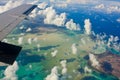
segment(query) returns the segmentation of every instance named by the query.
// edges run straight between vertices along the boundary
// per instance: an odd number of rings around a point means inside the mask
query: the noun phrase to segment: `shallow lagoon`
[[[87,35],[83,33],[79,33],[72,31],[68,31],[70,30],[56,28],[54,27],[49,30],[48,31],[46,26],[41,28],[47,31],[40,32],[38,32],[35,34],[32,34],[32,32],[27,33],[21,37],[23,37],[23,44],[22,42],[23,49],[17,59],[17,60],[19,67],[19,68],[16,74],[18,75],[18,79],[21,80],[43,80],[45,79],[47,75],[51,73],[51,69],[55,66],[59,66],[58,67],[59,78],[63,78],[63,76],[65,80],[88,80],[88,78],[91,80],[117,80],[116,78],[111,75],[106,75],[108,74],[101,73],[91,67],[88,60],[84,58],[90,52],[94,52],[93,45],[94,47],[96,43]],[[7,41],[14,43],[14,44],[18,44],[18,42],[16,41],[20,36],[18,32],[18,34],[13,34],[9,35],[7,39],[9,40]],[[67,61],[67,73],[66,75],[62,75],[61,73],[62,69],[60,62],[60,61],[65,60]],[[77,49],[77,52],[74,54],[71,47],[74,43]],[[85,67],[87,66],[91,71],[92,69],[92,72],[85,72]],[[56,50],[58,51],[56,55],[53,57],[51,53],[55,51]],[[31,45],[28,41],[29,38],[31,38]],[[38,48],[37,46],[39,43],[40,47]],[[3,69],[5,68],[1,68],[1,71],[5,70]],[[2,73],[0,77],[4,77]],[[35,38],[37,38],[37,41],[34,41]],[[36,35],[36,34],[40,34],[39,33],[42,35]],[[49,32],[49,33],[46,32],[50,31]],[[40,28],[39,26],[38,29]],[[54,30],[51,29],[56,29]],[[14,40],[12,39],[15,38]],[[99,52],[100,54],[100,49]],[[84,39],[84,43],[83,41]],[[103,51],[102,49],[101,51]],[[97,52],[97,49],[96,50]]]

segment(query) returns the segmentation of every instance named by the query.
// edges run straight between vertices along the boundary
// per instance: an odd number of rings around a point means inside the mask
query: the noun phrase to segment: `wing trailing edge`
[[[37,5],[25,4],[22,5],[7,11],[1,14],[0,15],[0,66],[6,66],[6,64],[9,65],[7,64],[11,65],[13,64],[19,54],[20,50],[21,52],[22,47],[14,45],[9,44],[7,43],[1,42],[17,25],[23,20],[25,19],[28,14],[29,16],[29,14],[33,9],[37,7]]]

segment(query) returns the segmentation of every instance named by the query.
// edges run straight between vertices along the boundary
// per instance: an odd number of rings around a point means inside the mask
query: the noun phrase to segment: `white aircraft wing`
[[[13,64],[13,63],[18,55],[19,51],[20,53],[21,47],[9,44],[2,42],[1,41],[15,28],[22,20],[26,18],[26,17],[33,9],[37,7],[36,5],[26,4],[24,4],[22,5],[7,11],[1,14],[0,15],[0,62],[6,63],[9,64]]]

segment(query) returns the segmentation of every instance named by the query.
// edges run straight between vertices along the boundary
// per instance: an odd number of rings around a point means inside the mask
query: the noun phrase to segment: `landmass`
[[[95,55],[100,65],[99,68],[93,67],[96,69],[101,72],[108,74],[111,74],[117,77],[118,78],[120,78],[120,68],[119,70],[120,64],[120,55],[115,54],[110,51],[107,51],[102,54],[96,55]]]

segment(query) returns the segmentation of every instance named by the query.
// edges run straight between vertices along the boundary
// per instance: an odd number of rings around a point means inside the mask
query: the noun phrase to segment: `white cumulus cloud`
[[[55,57],[57,55],[58,51],[59,50],[53,50],[55,51],[51,52],[52,57]]]
[[[70,19],[68,22],[67,19],[66,13],[62,12],[64,13],[57,14],[56,10],[51,6],[49,7],[47,7],[42,10],[36,9],[33,11],[32,10],[32,14],[30,16],[31,18],[35,18],[38,22],[41,16],[42,17],[44,18],[44,23],[46,24],[50,24],[55,25],[59,27],[65,27],[70,30],[80,30],[80,25],[75,23],[73,20],[74,19]]]
[[[93,54],[89,53],[89,55],[90,61],[92,66],[98,69],[99,69],[100,65],[96,58],[97,57]]]
[[[67,29],[72,30],[80,30],[80,25],[73,22],[73,19],[71,19],[71,20],[67,22],[65,26],[66,26]]]
[[[92,28],[91,24],[90,19],[85,19],[84,23],[85,25],[84,24],[85,32],[88,36],[89,35],[91,34],[91,26]]]
[[[30,27],[25,31],[28,32],[32,31],[32,29]]]
[[[22,4],[23,4],[23,0],[17,1],[19,0],[15,1],[10,0],[10,1],[7,2],[4,6],[0,6],[0,13],[4,12],[8,10],[18,6]]]
[[[46,2],[42,2],[44,3],[38,4],[38,8],[43,9],[45,9],[48,4]]]
[[[64,26],[66,18],[66,13],[61,13],[60,15],[56,14],[55,8],[54,10],[53,7],[49,7],[45,9],[43,13],[44,13],[45,16],[44,23],[49,24],[53,24],[59,26]]]
[[[18,63],[15,61],[13,65],[9,66],[8,66],[4,72],[5,77],[1,80],[18,80],[18,78],[16,74],[16,72],[19,68]]]
[[[111,5],[106,5],[105,3],[99,4],[94,7],[95,9],[100,10],[103,12],[111,13],[114,12],[120,12],[120,8],[117,3],[116,6],[114,1],[112,5],[112,1],[111,3],[107,3]],[[120,3],[119,4],[120,6]]]
[[[72,43],[71,50],[72,48],[72,53],[75,54],[77,54],[77,50],[75,42],[73,45]]]
[[[60,63],[62,67],[62,72],[61,72],[63,75],[67,73],[67,63],[66,65],[67,61],[66,60],[62,60]]]
[[[37,44],[37,51],[40,52],[40,44]]]
[[[119,17],[116,21],[119,23],[120,23],[120,19]]]
[[[32,44],[32,38],[28,38],[28,44]]]
[[[86,74],[87,73],[91,73],[93,71],[87,67],[89,66],[85,66],[84,70]]]
[[[59,80],[58,73],[58,67],[56,66],[52,68],[51,73],[44,79],[47,80]]]
[[[105,7],[105,5],[103,4],[98,4],[100,5],[96,5],[95,8],[98,9],[104,9]]]
[[[23,37],[19,37],[18,39],[18,43],[20,46],[23,42]]]

